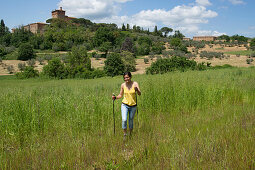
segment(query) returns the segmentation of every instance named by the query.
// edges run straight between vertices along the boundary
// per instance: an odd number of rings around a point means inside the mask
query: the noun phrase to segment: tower
[[[52,18],[65,19],[65,11],[61,9],[63,8],[61,6],[59,10],[52,11]]]

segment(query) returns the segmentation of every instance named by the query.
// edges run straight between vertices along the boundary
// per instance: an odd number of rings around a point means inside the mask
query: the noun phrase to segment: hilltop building
[[[45,26],[49,25],[45,23],[41,23],[37,22],[39,23],[34,23],[24,26],[24,29],[30,31],[35,34],[39,33],[43,33],[45,30]]]
[[[73,17],[69,17],[65,15],[65,12],[62,8],[61,6],[60,9],[56,10],[56,8],[53,12],[52,10],[52,18],[63,19],[67,21],[69,20],[76,19]]]
[[[187,37],[183,37],[183,40],[186,41],[190,41],[190,38]]]
[[[49,24],[43,23],[38,22],[36,23],[29,24],[25,26],[24,25],[24,29],[30,31],[35,34],[39,33],[42,34],[43,34],[46,28],[46,26]],[[72,17],[69,17],[65,15],[65,11],[64,11],[61,6],[60,9],[52,11],[52,18],[55,19],[63,19],[67,21],[74,19],[76,18]],[[15,28],[11,30],[13,31],[11,32],[15,32]]]
[[[193,39],[195,41],[215,41],[217,37],[213,36],[194,36]]]

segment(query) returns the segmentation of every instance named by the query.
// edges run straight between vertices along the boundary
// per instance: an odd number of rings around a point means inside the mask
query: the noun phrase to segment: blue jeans
[[[137,106],[129,106],[122,103],[121,107],[122,119],[122,129],[127,129],[127,117],[129,114],[129,129],[133,129],[133,122]]]

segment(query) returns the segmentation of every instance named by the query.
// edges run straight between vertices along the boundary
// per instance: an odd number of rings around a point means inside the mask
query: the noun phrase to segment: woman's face
[[[126,75],[123,77],[125,82],[128,83],[131,81],[131,77],[130,77],[127,75]]]

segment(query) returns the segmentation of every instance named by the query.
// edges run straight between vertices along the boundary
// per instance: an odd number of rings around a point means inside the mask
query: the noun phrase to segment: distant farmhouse
[[[30,31],[35,34],[40,33],[40,34],[44,33],[45,29],[48,24],[46,23],[42,23],[38,22],[36,23],[32,23],[25,26],[24,25],[24,29]],[[52,13],[52,18],[55,19],[62,19],[68,21],[76,18],[72,17],[69,17],[65,15],[65,11],[64,11],[61,6],[60,9],[56,10],[56,9],[50,13]],[[12,29],[12,32],[16,31],[14,30],[16,29]]]
[[[25,26],[24,27],[25,30],[30,31],[35,34],[39,33],[43,33],[45,29],[45,26],[49,24],[43,23],[38,23],[40,22],[36,23],[29,24]]]
[[[214,41],[218,38],[215,36],[194,36],[193,39],[193,41]]]
[[[183,37],[183,40],[186,41],[190,41],[190,38],[187,37]]]

